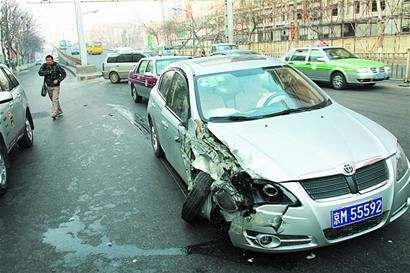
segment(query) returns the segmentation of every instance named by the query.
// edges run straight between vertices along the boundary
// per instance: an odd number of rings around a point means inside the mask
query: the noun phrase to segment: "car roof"
[[[188,59],[193,57],[187,56],[177,56],[169,55],[165,55],[163,56],[155,56],[145,57],[140,60],[162,60],[179,59]]]
[[[265,67],[279,66],[283,65],[283,63],[273,58],[261,55],[255,55],[251,54],[241,55],[229,55],[215,56],[191,59],[182,61],[172,65],[172,67],[177,67],[185,70],[188,69],[195,75],[204,75],[224,72],[258,68]]]

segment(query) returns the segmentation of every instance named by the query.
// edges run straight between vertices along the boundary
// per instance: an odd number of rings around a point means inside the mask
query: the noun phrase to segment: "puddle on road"
[[[142,133],[146,135],[149,134],[149,128],[144,118],[137,115],[137,114],[130,111],[125,107],[121,105],[113,104],[106,104],[111,107],[115,110],[122,116],[127,119],[130,123],[139,129]]]
[[[89,255],[105,255],[110,258],[128,258],[154,256],[176,256],[187,255],[187,251],[186,248],[174,248],[152,249],[143,249],[133,245],[116,245],[115,242],[111,242],[106,235],[101,236],[101,243],[94,245],[88,244],[78,237],[85,234],[83,233],[86,229],[86,225],[80,221],[79,217],[75,215],[66,222],[61,224],[56,228],[49,228],[43,235],[42,242],[55,247],[57,251],[67,253],[65,256],[65,262],[71,265],[80,259],[85,258]],[[99,234],[104,234],[104,228],[99,223],[93,226],[94,231],[99,231]]]

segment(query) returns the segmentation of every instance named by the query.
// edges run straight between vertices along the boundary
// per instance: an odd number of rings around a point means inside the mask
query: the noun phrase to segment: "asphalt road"
[[[29,97],[36,127],[34,147],[28,150],[15,149],[11,154],[10,191],[0,199],[0,272],[36,273],[55,272],[262,272],[373,272],[407,272],[410,265],[409,259],[410,245],[408,238],[410,228],[409,213],[389,226],[365,236],[336,245],[307,252],[277,255],[267,255],[243,251],[232,247],[227,238],[217,227],[204,223],[194,226],[187,225],[180,217],[184,195],[167,165],[154,157],[150,146],[146,120],[146,103],[136,104],[131,100],[129,88],[125,83],[113,85],[107,81],[99,79],[78,83],[71,75],[62,85],[62,106],[65,116],[53,122],[48,114],[50,106],[49,100],[40,96],[41,82],[34,69],[20,75],[20,79]],[[408,155],[410,155],[410,88],[400,88],[393,84],[381,84],[374,89],[364,90],[329,91],[330,95],[341,103],[379,122],[398,137]]]

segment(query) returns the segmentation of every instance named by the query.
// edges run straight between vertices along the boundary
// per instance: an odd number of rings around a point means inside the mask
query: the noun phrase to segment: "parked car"
[[[0,195],[4,194],[7,190],[9,180],[8,169],[9,171],[8,153],[12,150],[14,146],[18,145],[23,148],[30,148],[33,144],[33,135],[34,125],[26,95],[22,87],[16,78],[8,68],[4,65],[0,65],[0,149]]]
[[[127,79],[129,71],[134,68],[137,63],[143,58],[148,56],[141,53],[135,52],[127,52],[123,53],[108,54],[106,59],[102,65],[102,74],[105,79],[110,79],[111,83],[116,83],[123,79]]]
[[[381,126],[367,118],[337,103],[314,83],[299,71],[274,59],[257,55],[208,57],[182,61],[171,65],[161,76],[157,85],[152,89],[147,109],[153,150],[157,157],[164,156],[185,182],[189,191],[182,209],[182,218],[191,224],[203,217],[216,222],[220,219],[228,223],[230,238],[234,246],[263,252],[285,252],[309,249],[333,244],[357,237],[378,229],[396,220],[406,212],[410,205],[410,179],[409,162],[395,137]]]
[[[210,55],[216,55],[220,53],[225,51],[238,49],[238,46],[234,44],[228,43],[220,43],[218,44],[212,44],[211,46]]]
[[[359,58],[344,48],[338,47],[309,47],[307,48],[300,48],[294,49],[288,52],[283,59],[287,63],[296,68],[305,74],[311,79],[317,81],[330,82],[334,89],[340,90],[346,88],[348,84],[357,84],[365,86],[374,86],[379,81],[389,79],[391,73],[390,68],[381,62],[363,59]]]
[[[79,47],[72,47],[71,50],[71,55],[80,55]]]
[[[212,56],[221,55],[253,55],[257,55],[258,53],[248,50],[234,49],[230,49],[232,50],[228,50],[216,52],[212,54]]]
[[[141,59],[139,63],[133,70],[129,71],[128,80],[130,85],[131,91],[131,96],[136,103],[141,102],[143,97],[148,99],[150,94],[151,89],[154,87],[160,75],[167,66],[172,63],[191,58],[186,56],[168,56],[160,57],[150,57]]]

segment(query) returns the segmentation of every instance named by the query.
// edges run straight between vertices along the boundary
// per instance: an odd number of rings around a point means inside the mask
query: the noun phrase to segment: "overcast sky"
[[[83,16],[84,24],[86,28],[98,23],[111,23],[138,22],[138,16],[144,21],[162,21],[160,1],[148,0],[133,0],[135,1],[108,3],[82,3],[82,13],[98,10],[96,13],[90,13]],[[74,30],[76,25],[74,7],[74,3],[42,4],[38,4],[41,0],[17,0],[26,9],[30,11],[36,19],[41,33],[45,37],[47,44],[55,42],[61,39],[64,35],[66,39],[76,40],[76,33]],[[166,15],[173,7],[179,0],[168,0],[164,2],[164,9]],[[55,3],[62,0],[50,0]]]

